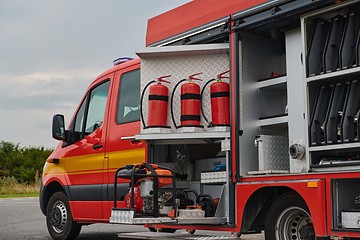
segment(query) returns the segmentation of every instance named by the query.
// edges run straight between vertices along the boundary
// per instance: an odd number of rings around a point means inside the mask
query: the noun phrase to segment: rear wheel
[[[265,226],[265,233],[266,239],[273,240],[315,240],[315,233],[312,221],[312,219],[306,204],[301,197],[293,193],[286,193],[278,198],[273,204],[267,215]]]
[[[63,192],[55,192],[51,197],[48,204],[46,211],[46,221],[48,230],[52,238],[58,240],[67,240],[76,239],[79,234],[81,230],[81,226],[78,222],[73,221],[69,205],[68,200],[66,196]]]

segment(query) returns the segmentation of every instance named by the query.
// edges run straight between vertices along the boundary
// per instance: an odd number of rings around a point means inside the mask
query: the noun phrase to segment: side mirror
[[[60,140],[65,141],[66,136],[65,135],[64,116],[60,114],[57,114],[53,116],[52,131],[52,137],[57,140]]]

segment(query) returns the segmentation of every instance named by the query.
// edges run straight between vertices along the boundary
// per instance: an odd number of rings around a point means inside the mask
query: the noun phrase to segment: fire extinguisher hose
[[[143,107],[143,100],[145,93],[147,89],[152,83],[156,82],[157,81],[153,80],[149,82],[144,88],[141,95],[140,104],[140,114],[142,123],[144,128],[146,128],[147,127],[144,120]]]
[[[173,100],[175,93],[176,90],[179,85],[183,82],[187,80],[188,79],[183,79],[179,81],[175,86],[173,90],[171,95],[170,102],[171,117],[174,125],[176,129],[180,128],[176,123],[174,115],[173,106]]]
[[[209,121],[204,112],[203,101],[202,102],[203,98],[203,95],[207,86],[208,85],[213,81],[215,81],[215,79],[211,79],[205,83],[201,91],[200,98],[201,100],[200,105],[201,109],[201,113],[203,116],[206,122],[208,123],[209,127],[211,127],[213,125],[211,121]]]

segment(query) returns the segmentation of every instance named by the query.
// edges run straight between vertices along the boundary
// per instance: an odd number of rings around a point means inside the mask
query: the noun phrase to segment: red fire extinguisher
[[[167,121],[168,99],[168,87],[161,83],[171,83],[163,78],[171,77],[171,75],[166,76],[162,76],[157,79],[157,81],[152,81],[147,84],[144,89],[141,96],[141,102],[140,106],[142,106],[144,94],[146,90],[152,83],[156,83],[151,86],[149,90],[148,103],[148,117],[147,126],[145,123],[142,110],[141,111],[141,117],[144,128],[152,128],[157,127],[166,128],[170,128],[170,126],[167,126]]]
[[[181,115],[180,119],[181,125],[180,127],[202,127],[200,124],[201,118],[200,111],[201,107],[200,86],[193,81],[197,80],[201,81],[203,80],[194,76],[196,76],[203,73],[195,73],[197,74],[190,75],[187,79],[183,79],[177,83],[173,90],[171,98],[171,114],[174,125],[177,128],[179,128],[176,123],[173,112],[173,99],[176,88],[184,81],[189,81],[181,86],[181,94],[180,98],[181,102]]]
[[[217,75],[217,79],[216,82],[212,83],[210,87],[211,109],[212,121],[208,120],[204,113],[203,106],[202,104],[201,107],[202,114],[205,120],[209,125],[209,127],[216,126],[230,126],[230,116],[229,112],[230,108],[229,99],[230,92],[228,83],[222,80],[229,77],[223,75],[230,71],[226,71]],[[201,92],[201,99],[205,89],[207,85],[216,80],[211,78],[204,86]]]

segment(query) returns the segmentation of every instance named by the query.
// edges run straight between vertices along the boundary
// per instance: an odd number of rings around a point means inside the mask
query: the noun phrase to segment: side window
[[[120,124],[132,122],[140,120],[140,69],[126,73],[122,74],[120,81],[119,95],[118,100],[117,106],[116,123]]]
[[[103,121],[106,108],[106,104],[108,96],[110,82],[109,80],[97,86],[90,91],[81,105],[75,117],[74,121],[71,125],[73,130],[73,141],[76,142],[95,131],[96,129],[100,127]]]

